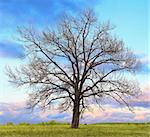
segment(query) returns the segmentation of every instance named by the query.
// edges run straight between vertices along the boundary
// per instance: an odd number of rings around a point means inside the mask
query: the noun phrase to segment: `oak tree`
[[[12,69],[8,69],[8,74],[11,82],[19,86],[27,85],[32,92],[29,95],[29,101],[30,108],[33,108],[39,104],[43,110],[52,105],[52,104],[58,106],[63,111],[72,110],[72,119],[71,128],[78,128],[80,116],[89,107],[92,102],[99,104],[101,100],[109,97],[122,104],[123,103],[130,109],[128,101],[127,102],[128,97],[137,95],[139,91],[137,84],[132,79],[128,79],[129,75],[136,70],[138,62],[134,54],[129,49],[124,46],[124,42],[111,34],[111,30],[114,28],[109,23],[98,23],[97,19],[91,10],[88,10],[77,16],[64,16],[56,28],[51,28],[41,31],[37,31],[36,29],[27,27],[22,27],[19,31],[28,59],[27,63],[13,72]]]

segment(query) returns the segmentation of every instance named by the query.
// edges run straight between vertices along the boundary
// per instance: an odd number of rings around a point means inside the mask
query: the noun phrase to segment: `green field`
[[[94,125],[80,125],[80,128],[78,129],[71,129],[69,125],[6,125],[0,126],[0,137],[150,137],[150,124],[96,124]]]

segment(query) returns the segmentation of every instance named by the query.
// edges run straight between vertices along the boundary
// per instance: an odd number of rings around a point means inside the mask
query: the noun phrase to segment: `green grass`
[[[80,128],[78,129],[71,129],[69,125],[4,125],[0,126],[0,137],[150,137],[150,133],[149,135],[150,129],[150,124],[97,124],[93,125],[80,125]]]

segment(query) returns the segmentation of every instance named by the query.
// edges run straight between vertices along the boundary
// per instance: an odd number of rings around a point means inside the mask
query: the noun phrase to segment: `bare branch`
[[[137,69],[138,61],[133,53],[127,48],[125,46],[124,42],[113,36],[110,31],[115,28],[111,26],[109,22],[107,23],[98,24],[95,16],[92,10],[88,10],[79,16],[73,17],[65,16],[58,26],[58,28],[53,30],[50,29],[39,31],[33,28],[34,27],[28,28],[24,27],[19,30],[22,42],[25,47],[28,59],[26,64],[19,68],[13,71],[9,68],[7,68],[7,74],[9,77],[11,82],[17,86],[27,86],[32,91],[29,97],[30,107],[33,108],[39,105],[44,109],[50,106],[56,102],[60,102],[58,108],[65,111],[71,108],[73,112],[72,127],[78,128],[79,122],[79,116],[87,109],[89,109],[91,98],[96,102],[93,102],[101,107],[100,102],[101,99],[106,96],[112,98],[116,101],[127,106],[131,110],[126,97],[137,96],[140,90],[136,83],[132,80],[128,80],[128,77],[123,74],[132,75],[135,69]]]

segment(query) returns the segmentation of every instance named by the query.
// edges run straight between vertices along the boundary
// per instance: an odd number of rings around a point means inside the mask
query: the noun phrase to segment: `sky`
[[[50,110],[43,112],[40,110],[36,110],[32,113],[28,112],[25,107],[25,103],[27,99],[27,93],[23,89],[15,87],[9,83],[6,74],[5,70],[7,66],[13,67],[18,67],[24,63],[24,59],[25,51],[17,40],[18,35],[17,30],[17,26],[27,25],[31,24],[39,28],[43,28],[47,26],[54,26],[58,22],[60,18],[63,13],[75,14],[87,8],[92,8],[100,22],[109,21],[116,26],[115,30],[112,32],[118,37],[124,40],[126,46],[134,52],[141,61],[142,67],[140,71],[136,73],[136,77],[139,83],[141,90],[143,91],[141,96],[133,100],[134,112],[135,113],[131,113],[126,107],[121,107],[113,103],[109,102],[103,105],[104,111],[102,111],[93,106],[93,112],[86,112],[81,122],[85,123],[106,122],[145,122],[150,121],[150,79],[147,77],[150,76],[150,37],[149,35],[150,29],[148,17],[150,18],[149,9],[148,11],[150,5],[149,0],[94,0],[96,1],[88,0],[0,0],[0,68],[0,125],[11,121],[15,123],[24,122],[28,122],[33,123],[50,120],[65,121],[69,122],[71,120],[71,116],[70,112],[60,113],[56,110]]]

